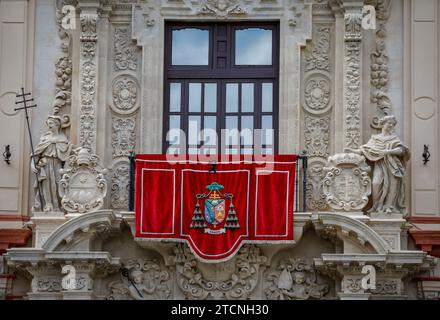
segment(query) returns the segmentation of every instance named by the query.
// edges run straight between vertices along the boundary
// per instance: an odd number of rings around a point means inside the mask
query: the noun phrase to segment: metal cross
[[[30,93],[26,93],[24,92],[24,88],[21,88],[22,94],[16,95],[17,98],[21,98],[23,100],[15,102],[16,106],[21,104],[24,106],[17,108],[13,110],[16,111],[25,110],[25,114],[30,142],[32,154],[31,158],[32,158],[35,168],[37,168],[34,151],[34,149],[31,130],[30,128],[29,117],[28,109],[32,108],[36,108],[37,106],[36,104],[32,105],[27,105],[28,102],[33,102],[34,100],[33,98],[29,99],[26,98],[32,94]],[[38,173],[36,173],[35,172],[38,189],[40,201],[40,206],[42,210],[43,207],[43,200],[41,191],[40,184],[38,177]]]

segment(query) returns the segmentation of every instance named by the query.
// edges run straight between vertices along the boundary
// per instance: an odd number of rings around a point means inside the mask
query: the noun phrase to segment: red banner
[[[136,223],[136,236],[137,240],[186,241],[192,250],[202,261],[215,262],[229,260],[237,251],[243,242],[254,243],[273,243],[293,241],[293,218],[295,194],[295,180],[296,156],[271,156],[264,159],[252,160],[247,155],[228,161],[221,158],[215,162],[194,160],[189,156],[170,162],[165,155],[137,155],[136,162],[135,201]]]

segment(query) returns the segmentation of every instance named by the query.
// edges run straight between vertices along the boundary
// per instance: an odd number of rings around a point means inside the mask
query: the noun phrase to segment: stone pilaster
[[[80,77],[79,75],[80,101],[79,128],[79,142],[81,146],[87,148],[93,152],[96,152],[96,137],[97,129],[96,125],[97,115],[97,105],[98,67],[99,59],[97,25],[98,25],[100,0],[90,0],[79,2],[81,30],[80,41]]]
[[[343,90],[343,131],[344,147],[357,148],[362,144],[362,124],[361,119],[362,109],[362,28],[361,24],[362,20],[362,13],[363,1],[344,0],[343,5],[345,9],[344,20],[345,24],[344,41]]]

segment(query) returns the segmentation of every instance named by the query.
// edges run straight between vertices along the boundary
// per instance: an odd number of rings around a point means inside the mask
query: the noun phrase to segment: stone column
[[[362,19],[362,12],[363,2],[356,0],[344,0],[343,5],[345,9],[344,19],[345,23],[344,41],[343,90],[343,133],[344,147],[357,148],[362,144],[362,124],[361,120],[362,92],[362,29],[361,25]]]
[[[94,154],[96,151],[96,140],[97,100],[98,66],[99,59],[98,50],[98,43],[97,26],[99,18],[99,14],[100,0],[87,0],[79,2],[81,30],[80,41],[80,77],[79,75],[80,101],[79,128],[79,142],[81,146],[90,149]]]

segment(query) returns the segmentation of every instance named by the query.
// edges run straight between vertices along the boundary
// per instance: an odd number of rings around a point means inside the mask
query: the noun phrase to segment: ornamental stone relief
[[[132,259],[125,263],[122,272],[120,281],[114,281],[109,284],[109,290],[110,294],[105,298],[108,300],[165,300],[171,298],[171,292],[170,273],[166,268],[162,266],[155,260],[145,259],[141,258],[136,260]]]
[[[313,114],[321,114],[327,112],[330,106],[331,94],[331,85],[330,81],[326,76],[322,75],[316,75],[306,81],[304,98],[305,102],[306,110]]]
[[[113,103],[111,107],[116,113],[123,114],[130,114],[136,111],[139,107],[139,88],[137,80],[133,77],[129,75],[121,75],[116,78],[113,82],[112,87],[112,91]]]
[[[60,184],[60,195],[62,198],[61,203],[64,209],[69,213],[85,213],[97,211],[103,206],[105,197],[107,192],[107,183],[104,175],[107,171],[99,165],[99,157],[91,154],[86,148],[79,148],[74,155],[70,156],[68,160],[65,168],[60,171],[63,175]]]
[[[230,15],[243,15],[248,14],[246,10],[241,4],[241,0],[202,0],[201,6],[199,10],[199,14],[208,15],[214,15],[221,18],[225,18]]]
[[[113,158],[122,157],[127,157],[131,155],[135,148],[136,141],[135,130],[135,126],[136,126],[134,118],[114,118],[112,125],[112,140],[113,154]]]
[[[315,39],[312,45],[307,47],[305,51],[305,71],[319,70],[323,71],[330,72],[330,51],[331,47],[330,40],[331,42],[330,33],[330,27],[318,27],[313,35]]]
[[[330,133],[330,116],[326,116],[321,118],[314,118],[306,115],[305,120],[305,135],[307,155],[311,157],[328,157],[329,153]]]
[[[369,176],[370,168],[367,164],[365,157],[352,153],[343,153],[329,157],[327,166],[324,168],[326,175],[324,180],[323,191],[326,197],[327,202],[331,208],[337,211],[361,211],[367,205],[369,197],[371,193],[371,180]]]
[[[224,280],[210,279],[211,277],[204,275],[202,267],[191,252],[187,245],[180,244],[175,247],[175,255],[173,259],[176,265],[177,277],[177,283],[187,299],[206,299],[210,297],[217,299],[249,299],[258,285],[260,273],[260,266],[266,262],[267,258],[260,254],[260,249],[254,245],[246,245],[241,248],[233,259],[224,263],[215,265],[215,268],[222,268],[221,272],[225,273]]]
[[[323,181],[325,177],[325,172],[323,168],[325,164],[320,161],[321,160],[317,160],[309,163],[308,172],[307,195],[307,209],[315,211],[323,211],[328,209],[328,205],[326,199],[326,197],[323,192]]]
[[[269,284],[269,285],[265,290],[266,298],[273,300],[297,300],[322,299],[329,291],[329,286],[323,283],[319,283],[316,270],[315,269],[312,262],[307,259],[302,258],[298,259],[289,258],[281,261],[275,271],[270,271],[266,278]]]
[[[130,43],[130,35],[128,27],[124,27],[120,28],[115,28],[114,41],[114,71],[124,71],[128,70],[135,71],[137,68],[138,61],[137,60],[136,50],[135,46]]]
[[[115,165],[113,171],[111,182],[111,198],[110,196],[111,207],[114,209],[120,209],[127,210],[129,198],[130,166],[128,162],[122,162]]]

